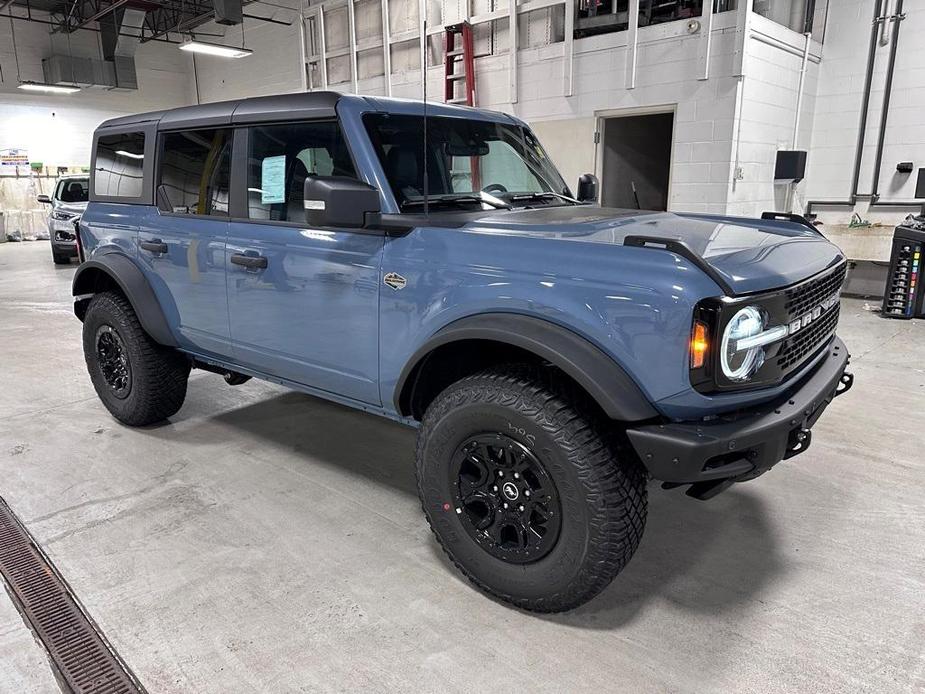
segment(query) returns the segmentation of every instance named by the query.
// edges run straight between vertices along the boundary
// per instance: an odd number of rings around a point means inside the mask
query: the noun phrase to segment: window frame
[[[133,204],[148,205],[152,204],[154,197],[154,187],[153,183],[155,166],[157,135],[157,126],[156,121],[145,121],[129,124],[100,128],[94,134],[92,144],[89,201],[123,204]],[[142,184],[140,193],[136,196],[116,196],[99,194],[96,189],[97,157],[100,139],[107,136],[130,134],[141,133],[144,137],[144,157],[142,167]]]
[[[157,135],[157,153],[154,180],[154,204],[161,216],[217,220],[228,222],[234,217],[235,152],[239,137],[238,126],[226,125],[216,125],[192,127],[178,127],[166,129],[159,129]],[[173,134],[191,132],[214,131],[216,130],[227,130],[231,132],[231,149],[229,165],[230,169],[228,194],[229,194],[228,212],[224,215],[176,212],[162,209],[157,199],[157,190],[161,184],[161,179],[164,162],[164,151],[166,136]]]
[[[297,222],[263,219],[253,219],[249,217],[247,198],[248,161],[252,130],[258,128],[281,126],[306,125],[322,123],[335,123],[343,138],[358,181],[369,182],[362,176],[363,169],[358,164],[355,149],[347,136],[340,117],[322,117],[240,123],[235,125],[236,130],[232,158],[231,195],[229,210],[231,214],[230,222],[267,226],[268,225],[301,229],[313,228],[303,222]],[[319,227],[323,230],[372,235],[385,235],[386,231],[382,228]]]

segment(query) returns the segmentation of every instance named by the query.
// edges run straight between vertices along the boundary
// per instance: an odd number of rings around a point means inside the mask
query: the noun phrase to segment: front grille
[[[807,327],[785,341],[777,358],[778,366],[784,374],[799,366],[804,359],[809,356],[829,337],[835,332],[839,318],[840,306],[836,305]]]
[[[828,274],[801,284],[786,291],[784,310],[793,319],[800,317],[811,311],[825,300],[839,291],[845,279],[848,265],[844,263]]]
[[[781,375],[785,375],[802,364],[804,360],[814,354],[836,330],[840,312],[840,304],[835,305],[785,341],[777,355],[777,365]],[[825,275],[810,280],[785,291],[783,307],[788,321],[795,321],[812,312],[826,300],[839,292],[847,274],[847,263],[842,264]]]

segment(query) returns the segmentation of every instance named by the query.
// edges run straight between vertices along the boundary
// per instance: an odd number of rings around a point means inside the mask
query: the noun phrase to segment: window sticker
[[[286,159],[285,155],[263,158],[261,166],[261,204],[285,203],[285,175]]]

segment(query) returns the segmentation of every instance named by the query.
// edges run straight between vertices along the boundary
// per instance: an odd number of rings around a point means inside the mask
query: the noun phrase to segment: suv
[[[89,197],[89,176],[65,176],[58,179],[52,196],[38,195],[37,202],[51,206],[47,222],[51,243],[54,264],[69,264],[71,259],[77,256],[76,236],[74,224],[86,208]]]
[[[107,121],[95,133],[90,202],[78,226],[84,261],[74,277],[75,313],[83,322],[83,348],[92,383],[108,411],[127,425],[144,426],[172,416],[183,404],[191,367],[216,372],[235,385],[255,376],[417,427],[416,472],[424,512],[440,544],[459,569],[484,591],[527,610],[550,612],[574,608],[598,594],[629,562],[643,534],[650,477],[704,500],[809,448],[812,425],[835,396],[851,387],[847,349],[835,335],[847,259],[802,218],[755,219],[604,209],[587,203],[596,197],[594,176],[583,176],[574,198],[527,124],[507,114],[445,105],[318,92],[199,105]]]

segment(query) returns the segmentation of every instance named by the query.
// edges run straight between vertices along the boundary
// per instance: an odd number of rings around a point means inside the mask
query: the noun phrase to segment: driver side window
[[[337,121],[315,122],[253,127],[249,129],[247,194],[249,219],[274,221],[303,222],[305,218],[303,195],[305,179],[310,175],[358,177],[345,140]]]

